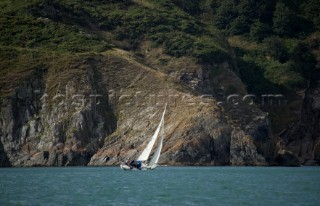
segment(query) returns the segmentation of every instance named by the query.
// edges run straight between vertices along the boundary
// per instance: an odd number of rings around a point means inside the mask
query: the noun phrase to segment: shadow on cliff
[[[3,145],[1,141],[0,142],[0,167],[10,167],[12,166],[6,153],[5,153]]]

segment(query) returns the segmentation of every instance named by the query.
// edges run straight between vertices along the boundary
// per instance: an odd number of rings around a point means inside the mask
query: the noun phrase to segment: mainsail
[[[165,107],[161,120],[154,134],[149,142],[147,146],[138,158],[138,161],[145,161],[148,159],[152,149],[158,137],[160,131],[161,129],[161,139],[156,152],[155,154],[149,165],[152,166],[152,165],[157,163],[157,162],[159,158],[162,146],[163,139],[163,135],[164,117],[165,113],[167,104],[166,103]],[[152,163],[154,164],[150,164]]]
[[[160,134],[161,138],[159,144],[155,153],[153,157],[149,163],[149,165],[152,169],[156,167],[157,165],[157,163],[159,159],[163,143],[164,131],[164,118],[162,121]]]

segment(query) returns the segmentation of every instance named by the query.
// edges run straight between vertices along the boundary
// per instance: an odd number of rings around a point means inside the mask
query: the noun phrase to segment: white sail
[[[164,119],[162,119],[161,128],[161,133],[160,131],[161,138],[156,151],[153,157],[149,163],[150,168],[153,169],[157,166],[157,163],[159,159],[163,143],[164,133]]]
[[[148,159],[152,149],[156,141],[160,130],[164,120],[164,117],[166,109],[166,105],[165,104],[165,108],[160,122],[155,132],[147,146],[138,158],[138,161],[146,161]]]

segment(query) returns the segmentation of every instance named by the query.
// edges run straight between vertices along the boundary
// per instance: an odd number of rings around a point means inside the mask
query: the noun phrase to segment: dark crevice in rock
[[[7,155],[5,151],[4,150],[2,142],[0,140],[0,167],[11,167],[11,164]]]
[[[117,120],[115,115],[109,103],[109,98],[108,91],[104,88],[107,88],[105,84],[103,82],[102,76],[103,76],[100,70],[103,65],[102,63],[93,58],[88,58],[88,62],[91,66],[91,70],[88,71],[91,83],[94,91],[99,95],[99,99],[95,99],[98,100],[92,103],[96,104],[91,106],[94,108],[94,112],[98,112],[104,116],[105,118],[106,124],[104,125],[107,132],[109,134],[115,131],[117,123]]]
[[[300,164],[299,160],[296,156],[296,155],[291,152],[283,150],[279,152],[275,159],[275,161],[278,165],[283,166],[295,167],[300,166]]]

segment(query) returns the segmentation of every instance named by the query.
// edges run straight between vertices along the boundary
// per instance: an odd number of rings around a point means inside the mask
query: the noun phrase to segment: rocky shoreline
[[[0,129],[0,166],[22,167],[27,166],[110,166],[117,165],[126,158],[135,158],[141,151],[156,126],[164,102],[168,102],[168,113],[165,118],[166,130],[163,150],[159,163],[164,165],[225,166],[276,166],[319,165],[319,152],[308,149],[301,151],[296,149],[296,145],[312,147],[309,138],[316,143],[319,132],[317,125],[319,113],[317,90],[308,91],[303,105],[302,114],[306,114],[291,135],[288,131],[280,141],[272,136],[268,117],[256,105],[240,103],[235,99],[223,102],[221,95],[226,73],[233,82],[238,82],[238,91],[246,96],[245,87],[226,63],[216,65],[223,71],[220,76],[209,79],[207,66],[198,66],[192,71],[186,71],[181,68],[179,73],[173,74],[156,71],[136,61],[125,53],[120,54],[116,51],[110,54],[71,60],[81,62],[83,69],[70,69],[68,74],[54,75],[54,69],[40,70],[31,75],[6,98],[1,102]],[[305,137],[308,141],[295,141],[301,137],[292,138],[303,129],[304,121],[308,122],[315,121],[309,131],[316,132]],[[131,68],[131,73],[124,76],[120,68]],[[53,86],[56,81],[60,82],[59,88],[52,93]],[[122,91],[121,95],[116,96],[114,91]],[[311,120],[308,113],[316,114]],[[118,81],[110,81],[110,75]],[[157,93],[157,101],[151,98]],[[148,105],[148,101],[156,103],[152,106]],[[313,104],[312,110],[304,110]],[[78,78],[73,78],[76,72]]]

